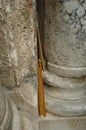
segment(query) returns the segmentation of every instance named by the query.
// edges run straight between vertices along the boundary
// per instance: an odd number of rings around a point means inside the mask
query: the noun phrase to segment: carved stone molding
[[[37,116],[36,108],[28,103],[27,102],[27,101],[23,99],[22,94],[22,89],[21,92],[13,91],[14,90],[10,91],[6,90],[8,89],[4,89],[0,88],[0,130],[28,130],[26,129],[30,130],[37,129],[37,124],[35,120],[37,120],[38,117]]]
[[[44,38],[44,52],[46,59],[46,70],[43,75],[44,77],[45,83],[45,87],[47,111],[54,114],[54,115],[67,116],[77,116],[86,115],[86,52],[86,23],[85,25],[86,19],[85,20],[86,14],[86,6],[85,8],[86,3],[85,1],[73,0],[68,0],[70,1],[64,0],[58,0],[60,1],[52,0],[47,0],[49,1],[45,1],[45,8],[44,31],[45,29]]]

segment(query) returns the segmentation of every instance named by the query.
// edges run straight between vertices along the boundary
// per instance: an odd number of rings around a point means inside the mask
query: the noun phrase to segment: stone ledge
[[[55,120],[51,119],[50,120],[48,119],[49,120],[45,119],[40,121],[39,124],[39,130],[86,130],[86,116],[82,116],[84,117],[70,117],[72,118],[68,117],[69,118],[63,117],[59,117],[56,119]]]

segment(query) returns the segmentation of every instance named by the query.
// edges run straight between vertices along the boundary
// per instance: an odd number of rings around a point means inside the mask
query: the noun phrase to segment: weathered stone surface
[[[30,1],[24,0],[0,0],[0,130],[34,130],[32,129],[37,130],[38,128],[37,123],[38,119],[37,102],[37,56],[36,31],[36,2],[35,0],[28,0]]]
[[[77,117],[75,118],[71,117],[73,118],[68,118],[62,117],[64,118],[59,117],[58,118],[54,120],[49,120],[51,119],[46,120],[46,119],[42,121],[40,121],[39,126],[40,124],[40,129],[38,130],[86,130],[86,117]]]
[[[77,0],[68,0],[70,1],[65,1],[64,4],[63,4],[67,12],[67,13],[72,14],[73,11],[79,8],[79,4]]]
[[[86,115],[86,64],[86,26],[85,24],[86,10],[83,6],[85,3],[85,1],[75,0],[58,0],[60,1],[52,0],[54,1],[50,0],[46,2],[45,3],[45,22],[44,26],[45,30],[44,43],[44,51],[46,62],[46,69],[44,73],[45,88],[46,104],[47,111],[55,115],[64,116],[79,116]]]
[[[34,0],[30,1],[25,0],[21,1],[22,0],[13,1],[7,0],[3,2],[3,0],[0,0],[0,39],[0,51],[0,79],[1,79],[0,81],[3,87],[4,86],[9,87],[19,86],[21,81],[23,80],[30,75],[31,76],[32,74],[32,78],[35,74],[36,76],[36,38],[36,31],[35,27],[36,23],[34,22],[36,18],[35,11],[35,2]]]
[[[85,10],[81,3],[77,0],[64,1],[64,0],[62,2],[60,1],[51,1],[51,0],[46,2],[45,11],[46,18],[45,19],[45,54],[47,61],[53,64],[64,67],[73,68],[78,68],[85,67],[86,65],[86,55],[85,57],[86,47],[85,43],[86,39],[86,30],[81,21],[85,21],[83,22],[84,24],[86,20],[85,19],[86,15]],[[71,6],[70,8],[68,5],[69,9],[70,10],[74,10],[70,13],[72,14],[68,14],[66,10],[67,10],[67,4]],[[64,6],[65,4],[65,8]],[[52,63],[51,61],[52,59]],[[78,59],[80,60],[77,60]]]
[[[85,9],[81,6],[80,6],[77,11],[77,15],[80,17],[84,16],[85,14]]]
[[[45,85],[45,95],[47,114],[46,118],[39,118],[38,115],[37,92],[37,46],[36,26],[37,22],[36,15],[36,0],[0,0],[0,130],[49,130],[82,130],[86,129],[86,94],[86,6],[86,1],[82,0],[49,0],[45,1],[45,8],[42,8],[43,14],[43,18],[41,13],[39,16],[44,19],[40,21],[45,22],[43,30],[43,22],[40,26],[40,30],[45,31],[40,33],[43,34],[46,36],[41,36],[43,42],[44,39],[44,55],[47,62],[46,67],[47,71],[44,71],[43,74]],[[50,115],[48,118],[48,113]]]

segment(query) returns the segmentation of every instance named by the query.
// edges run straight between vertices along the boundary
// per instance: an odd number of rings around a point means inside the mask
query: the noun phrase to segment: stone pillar
[[[45,29],[44,36],[44,49],[46,60],[46,70],[48,70],[44,72],[45,88],[47,112],[52,114],[58,117],[56,123],[53,120],[54,129],[57,130],[63,129],[63,128],[67,130],[78,130],[76,129],[84,130],[86,129],[86,125],[84,124],[83,125],[83,129],[82,127],[78,128],[78,123],[82,124],[80,120],[85,119],[85,123],[86,123],[86,118],[82,118],[86,115],[86,1],[82,0],[83,1],[77,0],[48,0],[46,1],[45,2],[45,18],[44,31]],[[72,124],[70,127],[67,125],[71,123],[61,123],[67,121],[72,122],[73,118],[76,122],[78,122],[74,128]],[[52,128],[48,125],[48,127],[43,129],[46,130],[48,129],[53,130],[53,128]],[[65,117],[64,119],[60,118],[57,116]],[[80,119],[79,116],[82,116]],[[41,125],[42,127],[42,122]]]
[[[35,129],[37,130],[37,116],[38,114],[37,109],[38,111],[37,104],[37,54],[36,49],[37,51],[36,36],[36,1],[34,0],[0,0],[0,130],[27,130],[27,129],[31,130]]]

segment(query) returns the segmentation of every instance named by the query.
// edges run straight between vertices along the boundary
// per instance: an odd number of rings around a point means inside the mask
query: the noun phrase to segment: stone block
[[[77,117],[73,118],[72,116],[72,118],[68,118],[64,117],[65,118],[61,117],[57,117],[59,118],[55,120],[44,120],[40,121],[39,126],[39,130],[86,130],[86,117]]]

